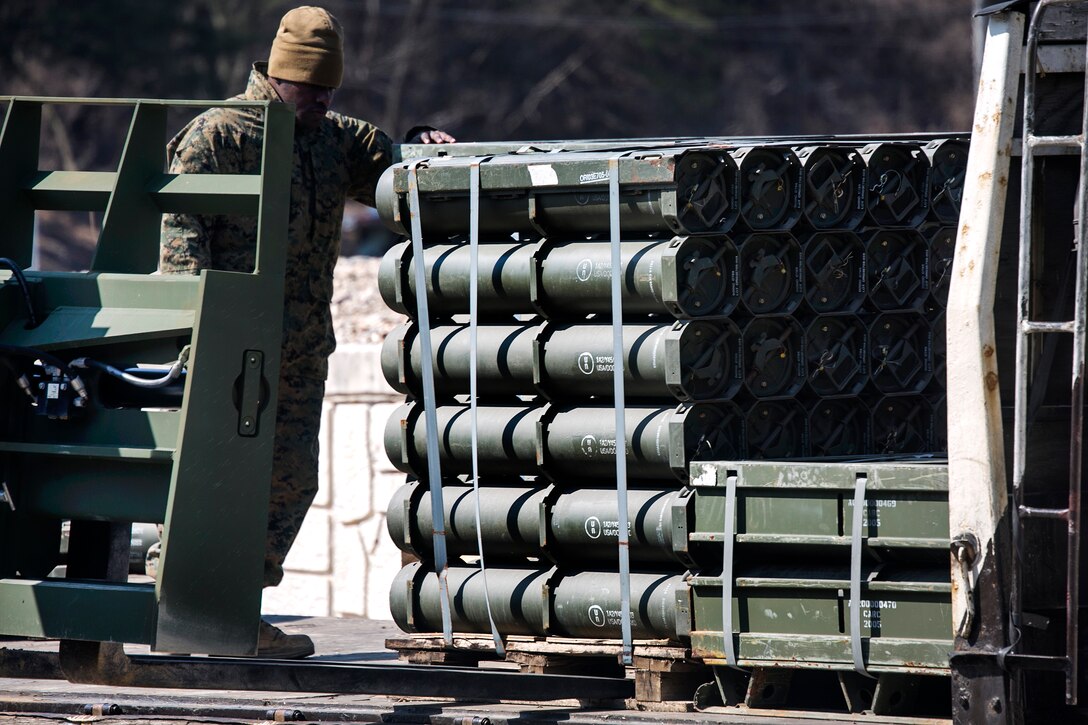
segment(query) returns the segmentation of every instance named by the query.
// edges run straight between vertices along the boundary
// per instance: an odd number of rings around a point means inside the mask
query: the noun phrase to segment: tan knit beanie
[[[338,89],[341,84],[343,75],[343,34],[339,21],[325,9],[312,6],[302,6],[291,10],[283,16],[272,45],[268,65],[268,76],[280,79]]]

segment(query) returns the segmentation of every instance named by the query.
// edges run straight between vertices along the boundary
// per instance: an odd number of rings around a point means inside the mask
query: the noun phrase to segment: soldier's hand
[[[446,132],[438,129],[422,130],[412,142],[426,144],[436,144],[455,143],[456,139]]]

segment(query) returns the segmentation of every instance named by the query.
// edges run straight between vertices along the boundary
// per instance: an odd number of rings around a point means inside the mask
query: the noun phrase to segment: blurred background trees
[[[344,84],[335,100],[337,110],[371,120],[397,138],[410,126],[424,122],[447,129],[461,140],[511,140],[603,137],[865,133],[969,129],[972,111],[971,0],[562,0],[538,3],[491,0],[323,0],[345,25],[347,66]],[[269,0],[98,0],[82,3],[53,0],[4,0],[0,8],[0,94],[190,98],[224,98],[242,91],[251,62],[265,58],[281,14],[299,1]],[[60,168],[106,168],[116,161],[127,120],[103,113],[69,117],[62,108],[44,119],[47,152]],[[66,228],[44,234],[92,234],[94,219],[87,219],[85,232]],[[79,244],[50,244],[50,255],[64,255]]]

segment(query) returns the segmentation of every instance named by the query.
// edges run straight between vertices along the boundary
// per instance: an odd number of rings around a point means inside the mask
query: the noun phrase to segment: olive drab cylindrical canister
[[[549,494],[547,485],[531,486],[521,479],[511,479],[501,485],[490,483],[480,485],[480,529],[488,562],[541,556],[540,529],[542,515],[541,508]],[[392,540],[402,550],[426,560],[433,558],[433,529],[431,492],[426,484],[415,481],[403,485],[396,490],[388,506],[386,524]],[[453,556],[478,554],[474,488],[454,479],[442,482],[447,551]]]
[[[746,418],[746,429],[748,445],[748,457],[754,459],[779,460],[807,456],[809,447],[807,411],[797,400],[764,400],[756,403],[749,411]]]
[[[931,299],[935,301],[937,306],[945,307],[947,303],[957,236],[956,227],[934,226],[927,225],[922,232],[927,235],[929,250],[929,288]]]
[[[842,312],[856,312],[867,300],[867,287],[866,252],[863,244],[855,234],[848,232],[814,234],[804,242],[805,299],[812,311],[818,314]]]
[[[861,392],[868,381],[867,329],[859,317],[847,314],[818,316],[807,328],[805,340],[806,372],[808,387],[816,394],[822,396],[854,396]]]
[[[800,325],[791,317],[768,316],[754,318],[743,331],[742,350],[746,388],[756,398],[774,398],[791,397],[800,391],[805,381],[804,332]]]
[[[809,146],[797,150],[797,155],[802,164],[804,175],[803,219],[813,228],[821,231],[836,230],[849,230],[858,226],[865,214],[865,164],[857,150],[849,147],[823,146]]]
[[[613,393],[613,345],[611,325],[588,324],[532,323],[513,325],[480,325],[477,330],[477,388],[484,397],[543,394],[554,401],[587,396],[610,397]],[[740,332],[729,319],[710,321],[679,321],[661,324],[627,324],[623,325],[625,388],[628,399],[714,400],[731,398],[741,385]],[[468,325],[436,325],[430,334],[436,394],[445,397],[469,393],[470,331]],[[404,325],[389,334],[382,349],[382,370],[393,389],[419,397],[422,390],[421,347],[415,325]]]
[[[478,408],[479,471],[481,475],[519,475],[536,472],[538,464],[538,422],[545,407],[537,405],[513,404],[509,405],[485,405]],[[428,457],[424,408],[423,404],[410,403],[397,407],[387,423],[384,437],[387,457],[400,470],[417,476],[426,475]],[[439,454],[443,475],[467,474],[472,472],[472,431],[470,410],[468,405],[442,405],[437,407]]]
[[[547,586],[551,570],[529,565],[518,567],[487,567],[486,576],[479,567],[450,566],[447,571],[447,581],[451,606],[452,629],[456,632],[490,632],[488,602],[498,630],[503,635],[545,635],[549,604]],[[442,632],[443,624],[439,584],[432,565],[415,562],[404,567],[394,579],[390,592],[390,611],[397,625],[405,632]],[[486,598],[484,587],[485,577],[487,586]]]
[[[543,547],[549,557],[565,566],[576,566],[582,557],[612,563],[618,560],[619,522],[616,488],[568,488],[556,485],[542,511],[545,524]],[[674,481],[650,488],[633,488],[628,491],[629,550],[632,561],[641,564],[689,563],[686,532],[690,494],[690,489],[677,489]]]
[[[487,567],[486,576],[492,614],[499,634],[605,638],[619,638],[622,624],[620,575],[613,571],[569,571],[527,567],[511,568]],[[682,573],[632,572],[630,576],[631,628],[634,639],[677,639],[687,633],[686,584]],[[390,608],[397,625],[407,632],[440,632],[442,622],[437,578],[430,566],[417,562],[403,568],[394,581],[390,596]],[[487,633],[490,627],[484,592],[484,576],[478,567],[452,566],[448,572],[454,631]]]
[[[690,463],[696,460],[728,460],[744,454],[743,416],[732,403],[698,403],[673,407],[625,407],[627,474],[630,478],[646,479],[675,478],[686,480]],[[615,412],[611,406],[584,406],[580,407],[552,407],[541,417],[542,443],[542,470],[552,478],[574,477],[614,478],[616,453]]]
[[[534,347],[541,330],[538,322],[523,324],[486,324],[477,326],[477,391],[486,398],[534,394]],[[468,325],[452,324],[438,324],[431,327],[432,366],[436,396],[445,398],[470,393],[471,332]],[[396,327],[386,338],[381,352],[381,367],[386,380],[394,390],[420,398],[422,394],[422,346],[415,323]]]
[[[616,562],[618,555],[618,506],[615,488],[593,488],[526,484],[525,480],[480,485],[480,528],[487,562],[500,562],[529,557],[547,558],[567,566],[579,566],[583,561]],[[687,562],[686,520],[689,492],[670,482],[664,487],[628,491],[631,560],[640,563]],[[387,527],[396,546],[425,560],[432,559],[431,495],[426,485],[414,481],[397,489],[387,509]],[[447,550],[454,556],[478,554],[473,487],[455,480],[443,484]]]
[[[948,447],[947,402],[946,396],[945,395],[935,396],[931,404],[932,411],[933,431],[933,437],[932,446],[937,451],[947,451]]]
[[[591,314],[611,314],[611,244],[595,241],[518,243],[506,241],[478,245],[478,287],[479,315],[490,319],[517,314],[542,313],[555,319],[572,319]],[[727,236],[709,236],[621,242],[622,296],[624,314],[665,314],[680,318],[729,315],[738,301],[736,250]],[[466,243],[429,244],[423,253],[431,315],[449,316],[469,313],[469,275],[471,250]],[[414,261],[408,241],[394,246],[383,258],[379,271],[379,290],[386,305],[404,314],[415,315]]]
[[[801,218],[803,187],[801,181],[801,164],[796,154],[788,147],[757,146],[731,150],[730,154],[738,164],[739,176],[738,192],[740,203],[740,216],[744,223],[753,231],[788,230]]]
[[[728,315],[735,308],[738,300],[736,248],[727,236],[677,237],[670,240],[620,242],[621,296],[624,314],[669,314],[681,318]],[[536,284],[535,301],[544,313],[555,318],[595,314],[611,314],[611,285],[612,276],[611,245],[605,241],[562,242],[544,241],[535,259],[537,266],[533,273]]]
[[[621,228],[630,233],[702,234],[728,231],[737,218],[737,166],[731,157],[718,149],[685,149],[673,147],[659,150],[633,150],[617,156],[616,152],[521,153],[492,157],[485,161],[455,156],[430,159],[416,170],[420,204],[419,219],[424,234],[431,236],[463,233],[468,226],[470,204],[469,169],[474,161],[480,168],[479,211],[480,234],[488,235],[523,233],[551,235],[592,234],[610,228],[609,160],[617,158]],[[398,233],[408,235],[411,224],[408,200],[408,162],[393,165],[380,176],[376,191],[376,208],[383,223]]]
[[[943,311],[929,316],[931,335],[931,356],[933,360],[933,382],[941,389],[946,388],[947,342],[946,315]]]
[[[923,148],[930,161],[931,169],[929,185],[930,199],[929,213],[931,218],[943,224],[954,224],[958,222],[965,184],[969,143],[956,139],[933,140]]]
[[[625,324],[623,328],[625,393],[629,399],[675,399],[685,401],[728,399],[736,393],[741,384],[740,331],[731,320],[714,321],[679,321],[669,324]],[[614,367],[612,329],[610,325],[567,325],[547,324],[537,339],[538,389],[554,400],[583,396],[612,397]]]
[[[930,162],[922,148],[916,144],[898,143],[875,143],[864,146],[859,151],[867,166],[867,193],[866,204],[869,222],[878,227],[895,228],[915,228],[924,221],[929,210],[930,196],[929,184]]]
[[[860,455],[872,451],[872,440],[869,410],[861,400],[856,398],[845,398],[823,399],[814,403],[809,414],[809,431],[810,453],[813,457],[834,457]]]
[[[929,250],[925,241],[918,232],[911,230],[879,230],[871,235],[867,244],[868,287],[869,299],[877,310],[888,311],[921,310],[929,298]]]
[[[561,636],[591,638],[617,638],[622,628],[621,579],[617,572],[582,571],[563,575],[553,587],[552,600],[553,632]],[[686,613],[684,575],[677,573],[632,572],[630,576],[630,615],[632,636],[639,639],[660,638],[675,640],[685,637],[680,627],[686,629],[686,622],[679,621]]]
[[[478,407],[478,462],[480,475],[533,475],[541,472],[551,477],[615,478],[615,413],[612,406],[522,405],[484,405]],[[744,451],[743,417],[734,405],[726,402],[685,404],[675,407],[631,406],[624,409],[628,476],[641,479],[686,478],[688,466],[694,460],[734,459]],[[417,476],[425,474],[427,457],[423,406],[413,403],[398,407],[387,424],[385,434],[386,453],[398,469]],[[440,461],[444,475],[471,474],[471,419],[468,405],[444,405],[437,408]]]
[[[796,239],[785,233],[771,234],[755,234],[738,238],[739,252],[738,262],[741,296],[746,309],[753,315],[772,314],[788,314],[795,311],[803,298],[804,284],[801,261],[801,249]]]
[[[908,454],[933,452],[935,436],[932,405],[922,395],[889,395],[876,402],[872,408],[872,424],[874,452],[880,454]]]
[[[478,297],[480,314],[485,317],[507,316],[534,311],[531,301],[530,274],[532,256],[538,248],[536,243],[507,242],[480,244],[478,248]],[[433,317],[469,313],[470,265],[470,247],[466,244],[430,244],[423,250],[429,308]],[[416,308],[415,261],[410,240],[395,245],[384,255],[379,267],[378,280],[379,291],[385,304],[397,312],[414,316]]]
[[[932,378],[933,365],[932,360],[931,330],[922,314],[908,312],[882,314],[876,318],[870,326],[868,347],[870,376],[873,383],[880,392],[890,394],[921,392]]]

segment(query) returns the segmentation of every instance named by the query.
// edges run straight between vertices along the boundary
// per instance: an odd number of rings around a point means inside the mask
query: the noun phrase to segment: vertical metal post
[[[1011,638],[1007,594],[1011,547],[993,311],[1023,44],[1024,15],[1008,11],[990,16],[977,101],[947,309],[947,387],[957,393],[948,397],[948,418],[958,423],[948,428],[949,462],[949,537],[971,556],[950,557],[953,598],[954,653],[951,659],[954,722],[1007,722],[1015,718],[1015,675],[1001,668],[994,655],[1007,646]]]

